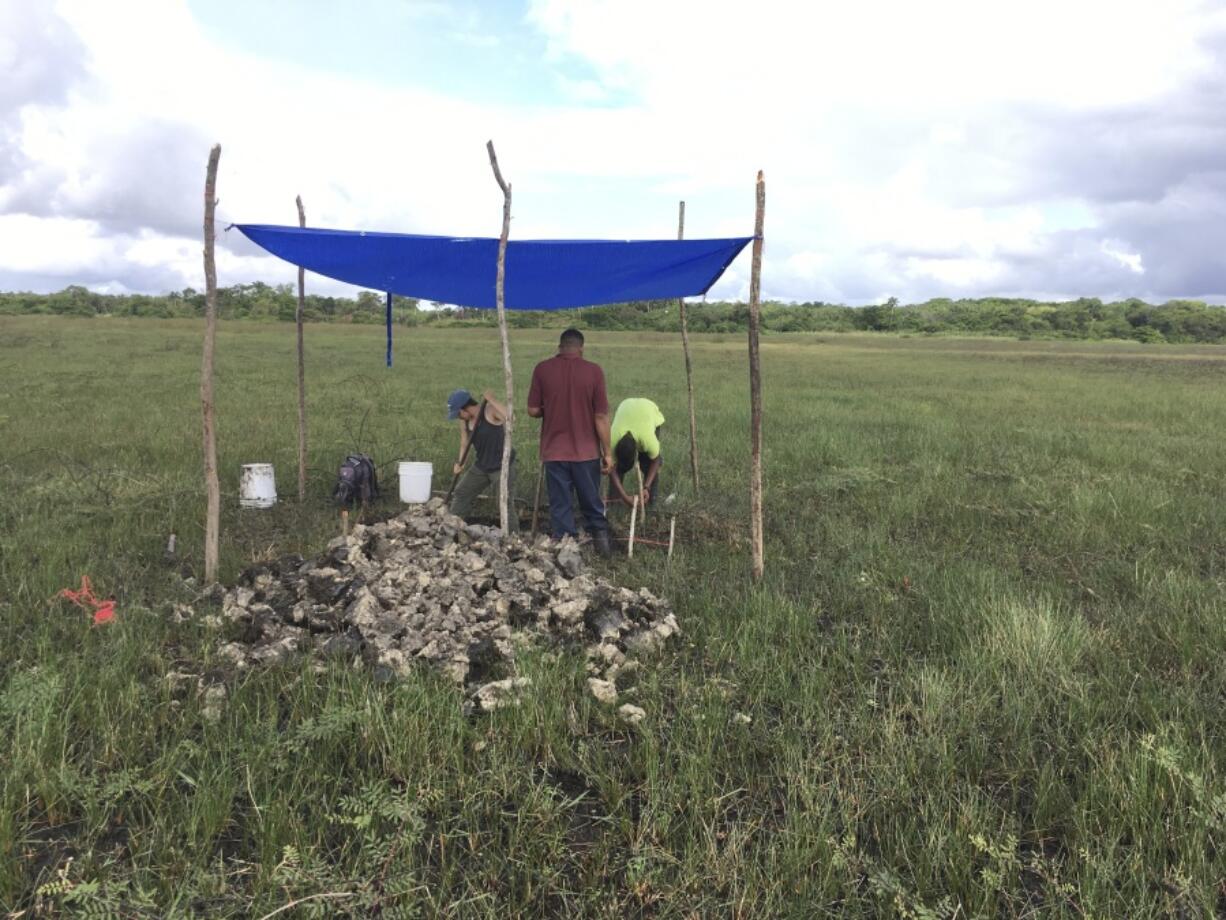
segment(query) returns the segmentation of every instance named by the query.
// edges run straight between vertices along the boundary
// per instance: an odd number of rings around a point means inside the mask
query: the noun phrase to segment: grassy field
[[[536,691],[520,708],[466,719],[457,692],[430,675],[391,684],[338,665],[318,674],[308,662],[233,678],[220,721],[204,719],[201,701],[166,684],[167,671],[218,671],[218,633],[169,612],[193,594],[161,556],[171,531],[190,564],[201,560],[198,323],[0,317],[0,905],[33,914],[258,917],[298,901],[279,916],[914,917],[1197,917],[1226,914],[1226,612],[1224,604],[1226,353],[1217,348],[840,336],[773,337],[765,342],[767,578],[756,588],[747,581],[748,377],[742,338],[704,337],[694,344],[704,485],[696,496],[685,474],[684,376],[679,341],[657,335],[590,335],[587,356],[604,365],[612,399],[648,394],[667,415],[665,489],[677,491],[679,550],[670,571],[657,551],[607,567],[619,582],[648,585],[672,598],[685,633],[639,684],[646,720],[631,730],[588,697],[578,656],[538,654],[526,664]],[[293,327],[223,324],[218,351],[223,577],[280,552],[317,550],[337,529],[327,494],[342,454],[359,447],[382,461],[393,494],[394,459],[425,459],[449,470],[456,438],[441,409],[450,388],[499,386],[497,338],[483,331],[399,331],[395,369],[384,369],[378,328],[308,328],[312,487],[304,506],[295,500]],[[268,513],[237,509],[238,466],[274,461],[284,502]],[[119,602],[116,622],[93,629],[83,613],[50,598],[85,575]],[[521,411],[532,363],[552,352],[553,334],[522,332],[514,347]],[[521,414],[522,501],[534,487],[535,424]]]

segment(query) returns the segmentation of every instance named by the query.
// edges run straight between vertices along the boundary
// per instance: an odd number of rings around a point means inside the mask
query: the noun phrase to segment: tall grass
[[[463,716],[456,691],[429,673],[389,684],[339,663],[228,673],[203,614],[179,623],[172,607],[195,596],[182,582],[201,556],[197,324],[0,317],[0,786],[0,903],[11,910],[139,916],[258,916],[298,900],[287,916],[906,916],[1207,916],[1226,911],[1226,771],[1222,508],[1226,360],[1214,349],[840,336],[777,337],[765,343],[767,579],[748,584],[746,366],[740,337],[700,337],[695,346],[704,493],[692,494],[685,475],[685,396],[679,345],[672,336],[591,334],[587,355],[604,365],[612,399],[648,394],[667,415],[665,493],[675,490],[680,546],[671,568],[648,550],[609,566],[612,577],[668,593],[686,632],[644,672],[632,700],[649,714],[631,729],[589,698],[577,656],[541,651],[524,661],[534,689],[522,706],[475,719]],[[342,455],[359,448],[381,460],[391,493],[395,459],[430,459],[441,477],[456,451],[443,400],[454,386],[496,387],[501,368],[492,331],[415,329],[400,336],[395,369],[382,369],[378,329],[318,327],[308,337],[311,488],[304,506],[291,499],[295,459],[292,329],[222,325],[218,356],[224,576],[285,551],[312,552],[336,532],[327,492]],[[268,513],[237,508],[238,465],[256,460],[276,464],[284,501]],[[49,599],[85,574],[119,602],[116,622],[93,629],[84,613]],[[513,353],[520,380],[553,348],[551,333],[521,332]],[[536,465],[532,423],[524,417],[518,442],[525,472]],[[198,684],[226,688],[214,719]],[[168,533],[178,534],[181,562],[161,558]],[[663,513],[648,513],[650,535],[667,527]],[[533,476],[521,476],[521,503],[531,498]]]

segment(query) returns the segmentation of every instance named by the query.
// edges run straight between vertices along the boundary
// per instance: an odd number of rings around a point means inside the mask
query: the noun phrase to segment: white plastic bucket
[[[277,498],[273,465],[268,463],[255,463],[242,465],[240,479],[240,507],[266,509],[276,504]]]
[[[406,503],[423,503],[429,501],[431,494],[432,472],[432,464],[428,462],[418,462],[407,461],[398,463],[400,500]]]

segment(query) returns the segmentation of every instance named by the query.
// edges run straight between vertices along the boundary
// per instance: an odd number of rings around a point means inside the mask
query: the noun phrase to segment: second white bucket
[[[247,508],[267,509],[276,504],[277,498],[273,465],[268,463],[255,463],[242,465],[240,480],[240,506]]]
[[[399,485],[401,501],[407,503],[423,503],[429,501],[431,494],[432,472],[432,464],[428,462],[418,462],[406,461],[399,463]]]

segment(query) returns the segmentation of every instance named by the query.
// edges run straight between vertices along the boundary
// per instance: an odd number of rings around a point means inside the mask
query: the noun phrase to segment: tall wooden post
[[[296,313],[297,342],[298,422],[298,498],[301,503],[305,500],[307,440],[307,426],[305,400],[304,337],[304,313],[305,305],[304,268],[298,267],[298,299]],[[301,196],[296,196],[296,201],[300,228],[305,228],[305,215]]]
[[[696,425],[696,418],[692,366],[688,335],[686,305],[684,298],[678,298],[680,324],[685,364],[688,398],[690,445],[690,463],[695,494],[699,489],[699,468]],[[680,201],[679,208],[678,240],[682,240],[684,236],[685,202]]]
[[[762,397],[759,352],[760,284],[765,202],[765,187],[763,171],[758,171],[756,185],[756,210],[750,286],[748,339],[751,413],[751,470],[750,493],[752,560],[752,575],[755,581],[761,579],[764,572],[764,547],[762,469]]]
[[[203,417],[203,442],[206,509],[204,558],[204,581],[207,586],[216,583],[219,553],[219,527],[220,501],[217,460],[214,392],[213,388],[215,343],[217,319],[217,285],[214,248],[215,238],[216,176],[221,149],[219,145],[213,145],[208,160],[204,192],[203,257],[206,288],[205,309],[206,321],[201,374],[201,397]]]
[[[492,139],[487,144],[487,150],[495,178],[504,196],[503,218],[498,250],[495,291],[504,369],[507,417],[505,421],[504,440],[499,485],[499,505],[500,525],[504,533],[509,533],[510,514],[514,512],[514,506],[508,491],[512,444],[514,411],[513,394],[513,376],[504,301],[505,297],[505,261],[511,212],[512,192],[510,183],[505,182],[499,168]]]

